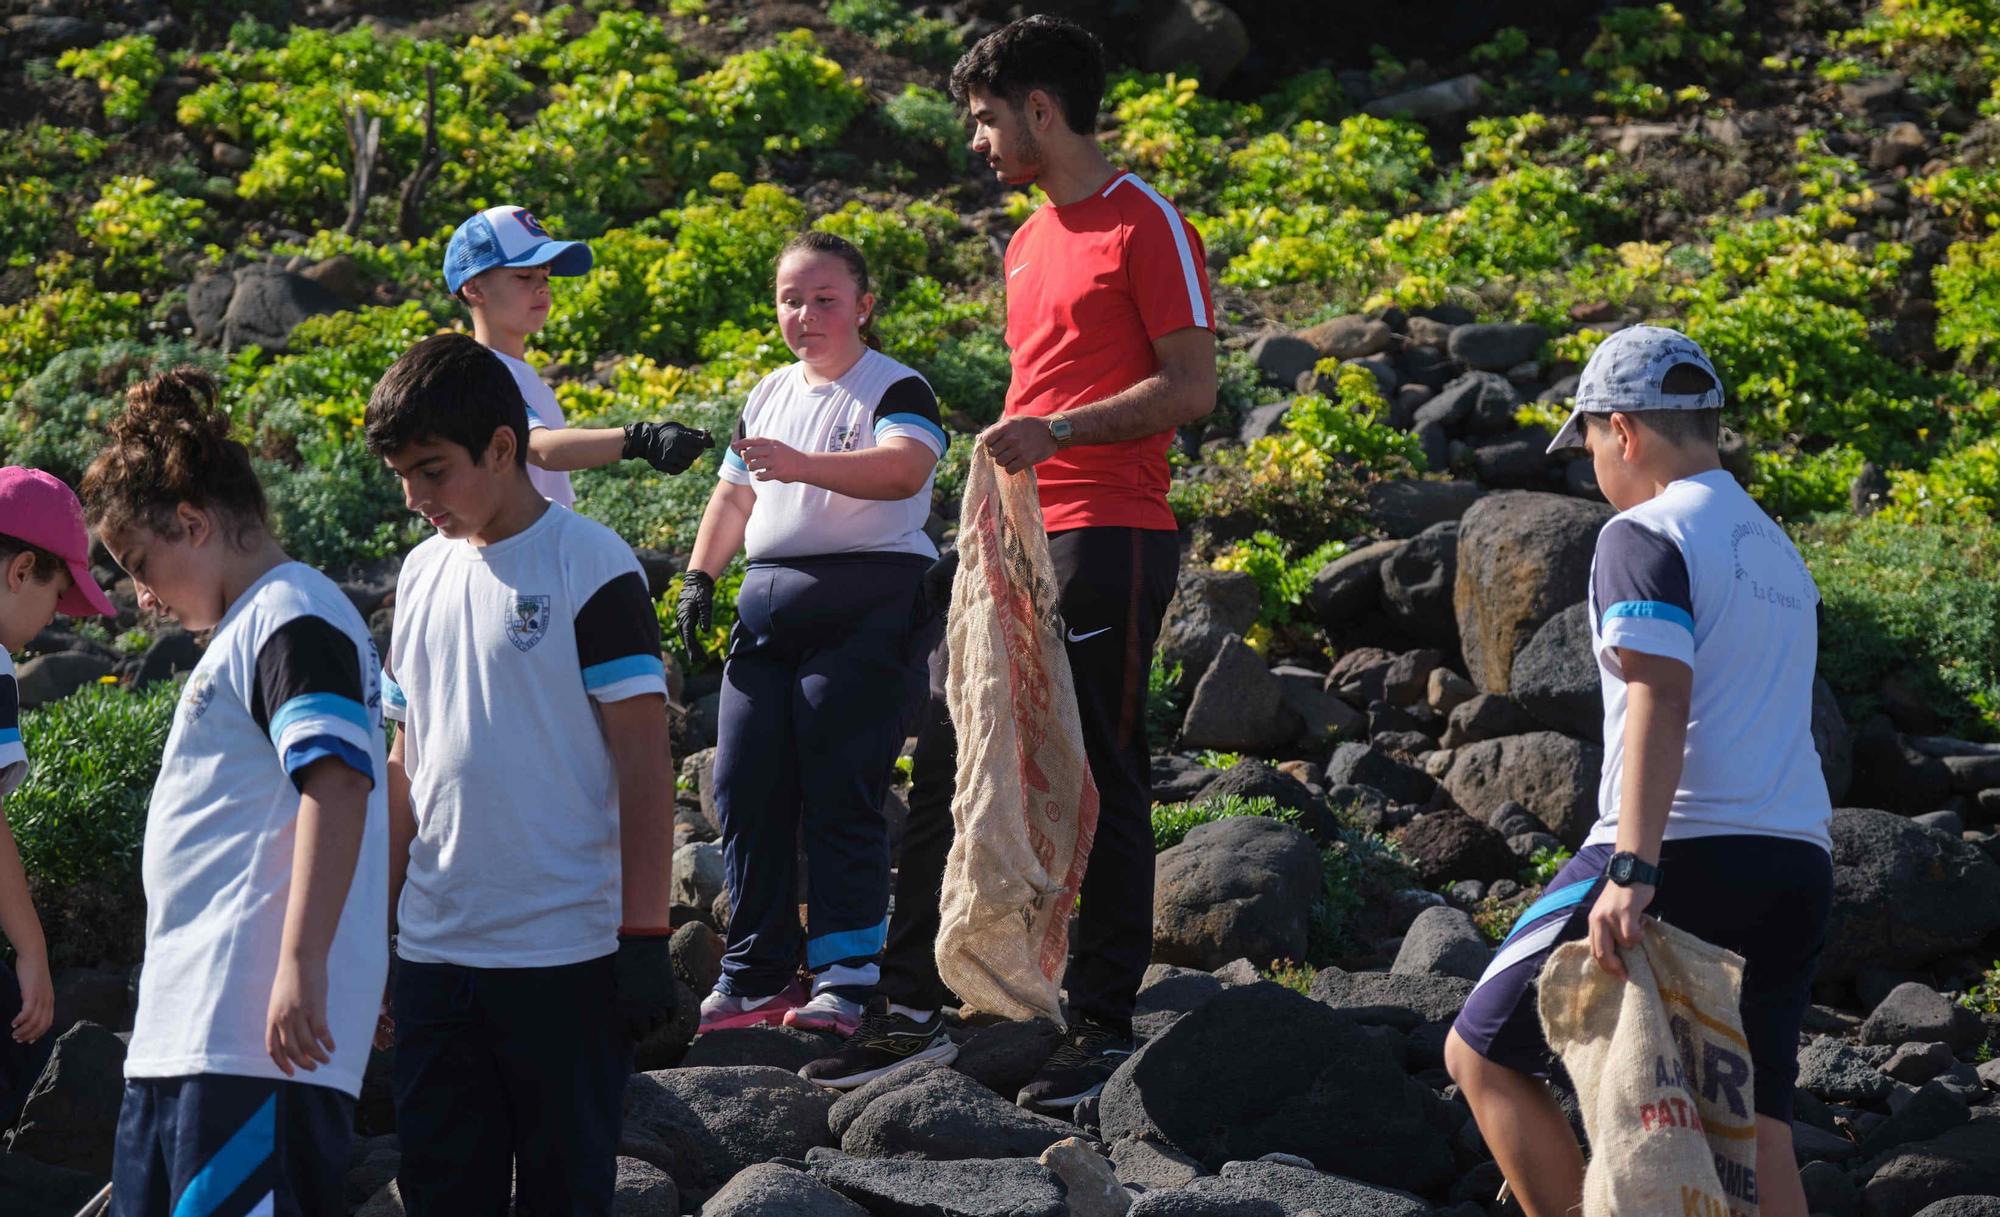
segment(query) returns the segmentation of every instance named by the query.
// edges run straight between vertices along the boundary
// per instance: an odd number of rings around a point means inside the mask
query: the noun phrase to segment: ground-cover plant
[[[1863,519],[1826,517],[1800,530],[1797,541],[1826,606],[1819,670],[1840,697],[1852,722],[1878,709],[1883,681],[1893,675],[1904,682],[1911,696],[1933,708],[1946,732],[1970,738],[1993,738],[2000,733],[2000,537],[1988,526],[1948,529],[1880,514]]]
[[[1246,798],[1236,795],[1226,795],[1216,798],[1169,804],[1156,804],[1150,813],[1156,853],[1181,843],[1192,828],[1222,819],[1246,816],[1274,819],[1284,823],[1297,823],[1298,811],[1292,808],[1280,808],[1272,798],[1265,796]]]
[[[104,443],[107,425],[124,407],[124,391],[132,384],[181,364],[192,364],[218,374],[224,362],[216,353],[185,343],[146,344],[124,340],[74,348],[56,355],[41,372],[22,386],[0,409],[0,464],[17,464],[42,469],[75,486]]]
[[[1326,541],[1294,557],[1293,547],[1270,531],[1261,530],[1248,539],[1225,547],[1209,563],[1217,569],[1248,572],[1256,582],[1260,593],[1260,624],[1268,630],[1292,626],[1317,571],[1347,551],[1344,541]]]
[[[136,34],[113,39],[90,47],[74,48],[64,52],[57,61],[58,68],[69,71],[78,78],[93,81],[104,94],[104,110],[107,118],[133,122],[143,116],[152,90],[165,70],[155,39],[149,34]]]
[[[1991,367],[2000,365],[2000,231],[1980,242],[1961,242],[1950,247],[1945,264],[1933,271],[1939,314],[1936,335],[1939,346],[1958,351],[1967,362]]]

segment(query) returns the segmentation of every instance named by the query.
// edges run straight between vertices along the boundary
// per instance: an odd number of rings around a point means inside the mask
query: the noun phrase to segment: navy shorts
[[[1766,836],[1732,835],[1666,841],[1661,850],[1662,880],[1647,913],[1746,959],[1740,1011],[1754,1066],[1755,1109],[1758,1114],[1790,1122],[1800,1028],[1831,910],[1832,864],[1828,851],[1812,843]],[[1481,978],[1453,1026],[1460,1039],[1486,1059],[1527,1074],[1546,1077],[1555,1060],[1540,1028],[1535,985],[1545,960],[1559,943],[1587,938],[1589,914],[1602,888],[1612,846],[1588,846],[1569,862],[1517,922]]]
[[[346,1215],[345,1179],[353,1133],[354,1099],[340,1091],[316,1084],[228,1075],[205,1075],[127,1080],[116,1132],[111,1213],[116,1217],[338,1217]]]

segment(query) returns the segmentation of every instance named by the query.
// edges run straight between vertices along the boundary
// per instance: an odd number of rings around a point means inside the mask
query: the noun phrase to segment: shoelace
[[[886,1038],[894,1026],[895,1015],[887,1011],[867,1011],[861,1017],[851,1038],[852,1043],[865,1043],[871,1040]]]
[[[1105,1044],[1119,1038],[1109,1031],[1090,1028],[1074,1032],[1051,1054],[1044,1068],[1071,1068],[1087,1064]]]

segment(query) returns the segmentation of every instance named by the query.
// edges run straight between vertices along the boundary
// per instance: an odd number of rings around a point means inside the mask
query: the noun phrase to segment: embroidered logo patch
[[[845,452],[853,450],[860,432],[860,426],[856,424],[839,424],[832,427],[827,452]]]
[[[545,239],[549,239],[547,232],[535,216],[525,209],[515,208],[514,217],[529,234]]]
[[[205,673],[198,673],[190,678],[182,700],[182,711],[185,721],[191,726],[202,718],[212,702],[215,692],[213,677]]]
[[[547,595],[516,595],[506,627],[508,640],[522,652],[532,650],[545,636],[549,622],[551,597]]]

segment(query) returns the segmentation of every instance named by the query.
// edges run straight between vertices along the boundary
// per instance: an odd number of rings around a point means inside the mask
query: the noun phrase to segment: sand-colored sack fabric
[[[1058,596],[1032,472],[1004,475],[982,447],[973,452],[960,520],[959,555],[947,634],[951,657],[946,696],[959,743],[953,814],[956,833],[947,861],[941,897],[941,929],[934,951],[941,978],[968,1006],[1014,1018],[1045,1016],[1061,1024],[1059,988],[1067,956],[1068,927],[1098,821],[1098,794],[1089,771],[1058,612]]]
[[[1592,1152],[1583,1192],[1583,1217],[1657,1217],[1663,1213],[1698,1217],[1755,1217],[1757,1209],[1752,1065],[1739,1014],[1743,959],[1650,917],[1640,947],[1621,952],[1631,983],[1621,982],[1597,966],[1585,941],[1568,942],[1553,952],[1539,980],[1539,1011],[1544,1029],[1576,1087]]]

